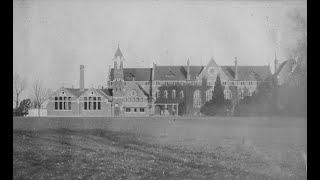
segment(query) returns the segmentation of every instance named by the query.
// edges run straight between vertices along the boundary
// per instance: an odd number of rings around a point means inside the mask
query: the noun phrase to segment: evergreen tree
[[[23,99],[25,100],[21,101],[19,106],[16,110],[17,115],[19,116],[23,116],[27,115],[29,110],[31,107],[31,100],[29,99]]]
[[[225,101],[224,100],[224,94],[221,84],[221,80],[219,75],[217,75],[216,81],[215,83],[213,95],[212,100],[214,104],[219,105],[224,105]]]
[[[220,76],[218,75],[215,82],[214,91],[212,97],[212,99],[206,103],[201,107],[200,112],[203,114],[211,116],[218,115],[226,115],[227,111],[226,104],[226,102],[224,98],[224,93],[221,84]]]

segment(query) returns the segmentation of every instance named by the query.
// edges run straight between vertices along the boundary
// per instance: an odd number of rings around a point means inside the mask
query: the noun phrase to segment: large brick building
[[[232,87],[237,87],[240,99],[253,93],[259,83],[264,81],[271,75],[270,66],[239,66],[236,58],[235,64],[230,66],[218,66],[212,58],[206,66],[191,66],[188,59],[186,65],[176,66],[159,66],[154,63],[152,68],[128,68],[123,66],[124,57],[119,46],[113,58],[113,68],[109,69],[109,73],[107,79],[107,88],[95,89],[96,88],[84,89],[84,80],[83,65],[80,69],[80,89],[67,88],[61,87],[51,98],[48,104],[48,116],[138,116],[161,115],[165,112],[172,114],[187,115],[198,115],[203,104],[211,99],[217,75],[220,76],[225,95],[225,98],[234,98],[231,91]],[[183,108],[178,106],[184,104]]]

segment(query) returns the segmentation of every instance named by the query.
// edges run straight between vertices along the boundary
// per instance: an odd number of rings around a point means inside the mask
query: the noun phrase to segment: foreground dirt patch
[[[275,179],[290,178],[306,179],[305,174],[300,174],[284,173],[283,168],[275,166],[273,170],[271,164],[256,153],[253,152],[249,145],[219,145],[206,149],[194,149],[186,146],[182,143],[174,145],[167,145],[158,143],[153,137],[131,133],[119,132],[107,130],[76,130],[61,129],[57,130],[43,130],[39,131],[19,130],[13,130],[13,171],[14,179],[48,179],[52,178],[75,179]],[[269,172],[262,172],[258,167],[262,167],[271,171]]]

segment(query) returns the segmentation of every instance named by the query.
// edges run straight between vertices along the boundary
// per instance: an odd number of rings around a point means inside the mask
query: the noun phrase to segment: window
[[[199,108],[201,105],[201,95],[199,90],[196,90],[193,95],[193,106]]]
[[[180,98],[184,98],[184,94],[182,90],[180,93]]]
[[[140,102],[143,102],[143,98],[140,98]]]
[[[96,107],[96,97],[93,97],[93,110],[94,110],[98,109]]]
[[[87,97],[84,97],[84,110],[87,110]]]
[[[84,97],[84,110],[101,110],[101,97]]]
[[[168,98],[168,93],[165,89],[164,92],[164,98]]]
[[[175,99],[176,97],[176,91],[174,89],[172,92],[172,99]]]
[[[137,112],[137,108],[134,108],[134,112]]]
[[[98,110],[101,110],[101,97],[98,97]]]
[[[222,85],[226,85],[226,84],[225,80],[223,83],[222,81]]]
[[[71,110],[71,97],[68,97],[68,110]]]
[[[206,102],[210,101],[212,98],[213,94],[213,90],[209,90],[207,91],[206,92]]]
[[[128,98],[128,102],[131,102],[131,98]]]
[[[243,99],[244,97],[244,91],[242,89],[240,92],[240,98]]]
[[[234,85],[234,82],[231,82],[231,85]]]
[[[144,112],[144,108],[140,108],[140,112]]]
[[[241,85],[245,85],[245,82],[241,82]]]
[[[130,112],[130,108],[126,108],[126,112]]]
[[[71,97],[64,97],[58,96],[60,97],[55,97],[55,104],[54,109],[57,110],[71,110]],[[64,95],[67,93],[62,92],[61,94],[65,94]]]
[[[59,104],[59,108],[57,109],[62,110],[62,104],[63,106],[62,97],[59,97],[59,101],[60,99]]]
[[[135,98],[132,98],[132,102],[135,102]]]
[[[58,97],[55,97],[55,110],[58,110]]]
[[[139,98],[137,96],[136,101],[137,102],[139,102]]]
[[[250,80],[249,85],[252,85],[252,82]]]
[[[231,99],[231,95],[232,95],[230,90],[225,90],[224,93],[225,99]]]
[[[128,101],[127,100],[127,98],[124,98],[124,102]]]
[[[87,109],[92,110],[92,106],[91,108],[92,104],[92,97],[89,97],[89,108]]]
[[[252,96],[252,90],[249,90],[248,92],[248,96]]]
[[[156,92],[156,98],[159,98],[160,97],[160,93],[158,89]]]

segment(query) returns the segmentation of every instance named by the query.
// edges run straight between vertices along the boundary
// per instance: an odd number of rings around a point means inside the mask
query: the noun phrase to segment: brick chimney
[[[238,80],[238,70],[237,57],[235,57],[235,80]]]
[[[190,78],[190,61],[188,58],[187,65],[187,79],[189,82]]]
[[[84,90],[84,65],[80,65],[80,88],[79,86],[80,90]]]
[[[152,83],[154,80],[154,78],[156,65],[157,64],[153,63],[152,74]]]

